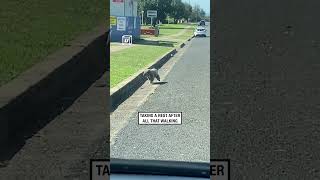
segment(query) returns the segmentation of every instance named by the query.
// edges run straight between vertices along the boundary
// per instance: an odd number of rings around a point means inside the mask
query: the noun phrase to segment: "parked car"
[[[194,33],[194,37],[198,37],[198,36],[202,37],[206,37],[206,31],[205,27],[199,26],[195,29]]]

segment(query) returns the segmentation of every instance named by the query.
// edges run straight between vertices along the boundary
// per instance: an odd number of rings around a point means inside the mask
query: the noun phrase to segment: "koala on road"
[[[160,81],[160,77],[158,73],[158,70],[154,68],[150,69],[149,69],[145,71],[144,70],[143,76],[147,78],[150,82],[151,83],[153,84],[153,82],[155,78],[159,81]]]

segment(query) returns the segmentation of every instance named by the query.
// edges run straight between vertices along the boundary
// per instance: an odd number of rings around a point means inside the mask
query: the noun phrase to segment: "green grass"
[[[93,0],[89,1],[85,0],[31,0],[27,1],[11,0],[0,0],[0,48],[0,86],[6,83],[17,76],[24,71],[45,58],[46,56],[60,48],[83,32],[88,31],[99,24],[104,23],[106,15],[106,2],[99,0]]]
[[[146,45],[138,45],[134,47],[133,47],[117,52],[115,52],[111,54],[110,63],[110,86],[113,87],[115,86],[122,81],[126,79],[143,68],[157,59],[163,55],[171,49],[173,48],[171,47],[164,46]]]
[[[176,34],[180,32],[188,26],[187,24],[163,24],[161,25],[160,26],[160,35],[159,35],[160,37],[163,36],[173,35]]]
[[[190,25],[186,24],[161,24],[163,25],[159,25],[160,30],[160,34],[159,37],[167,36],[176,34],[180,32],[184,29]],[[148,28],[151,26],[141,26],[141,28]]]
[[[183,29],[187,27],[188,26],[190,25],[188,24],[162,24],[161,23],[160,28],[167,29],[178,29],[176,28],[180,29]]]
[[[189,25],[185,24],[162,24],[160,27],[160,32],[161,36],[157,37],[151,36],[140,36],[145,39],[139,41],[135,41],[135,46],[130,48],[115,52],[111,54],[110,67],[110,84],[111,88],[115,86],[121,82],[145,67],[167,52],[186,40],[192,36],[195,26],[188,28],[184,33],[179,36],[174,37],[173,40],[165,40],[167,35],[173,35],[178,33],[184,30]]]
[[[196,27],[197,26],[192,26],[188,28],[184,33],[180,35],[175,37],[175,39],[184,40],[185,40],[191,37],[192,36],[193,36],[194,31]]]

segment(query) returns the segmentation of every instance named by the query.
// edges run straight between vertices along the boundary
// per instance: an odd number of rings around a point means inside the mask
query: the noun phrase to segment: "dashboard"
[[[169,176],[151,175],[137,175],[129,174],[131,175],[125,174],[111,174],[110,176],[110,180],[129,180],[127,179],[134,180],[165,180],[163,179],[168,180],[208,180],[211,178],[205,178],[191,177],[173,176]]]
[[[210,167],[210,162],[195,163],[197,162],[170,161],[148,160],[135,160],[115,159],[111,159],[111,175],[108,177],[112,180],[128,180],[126,179],[135,180],[139,180],[143,179],[148,180],[161,180],[165,179],[168,180],[210,180],[210,175],[209,171]]]

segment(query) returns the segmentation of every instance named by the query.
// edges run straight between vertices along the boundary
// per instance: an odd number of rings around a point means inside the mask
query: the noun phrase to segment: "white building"
[[[117,24],[112,24],[111,29],[111,41],[121,41],[123,35],[132,35],[133,39],[139,39],[140,37],[140,18],[137,11],[138,11],[137,6],[138,8],[138,0],[110,0],[110,17],[111,15],[113,19],[117,20],[113,22]]]
[[[110,16],[129,16],[134,17],[138,16],[137,14],[138,0],[110,0]]]

